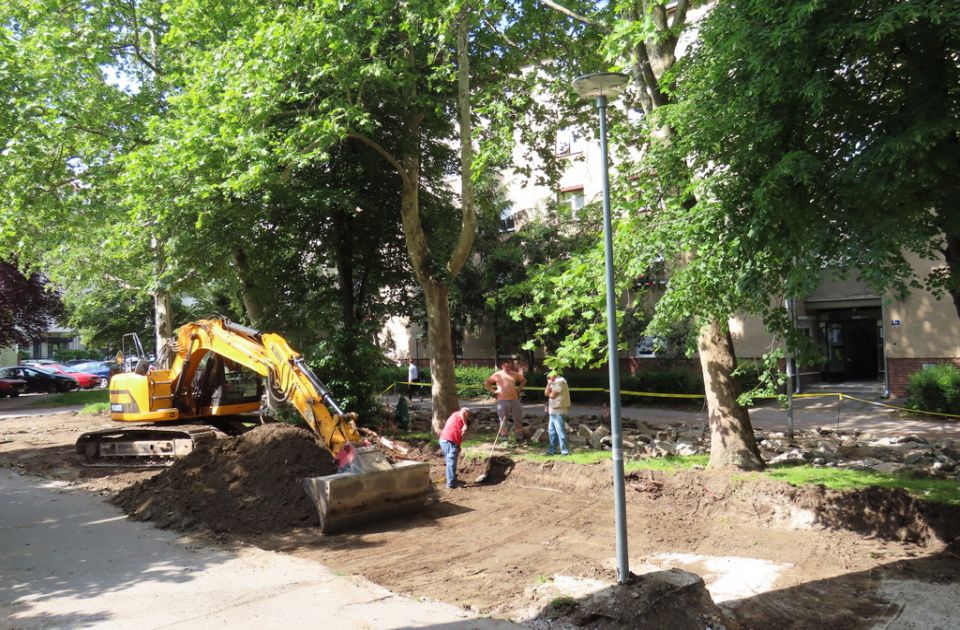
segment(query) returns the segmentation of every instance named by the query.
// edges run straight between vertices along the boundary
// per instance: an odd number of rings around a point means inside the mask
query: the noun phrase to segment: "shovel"
[[[475,479],[475,483],[479,484],[486,480],[486,479],[490,473],[490,470],[492,462],[492,457],[498,440],[501,432],[502,427],[501,425],[501,429],[498,429],[493,445],[488,456],[484,472]]]

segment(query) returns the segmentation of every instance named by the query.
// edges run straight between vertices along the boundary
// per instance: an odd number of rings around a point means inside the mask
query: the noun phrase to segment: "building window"
[[[583,152],[583,140],[574,127],[569,127],[558,131],[556,139],[556,155],[561,156],[577,154]]]
[[[572,216],[575,218],[579,210],[583,208],[585,204],[585,199],[584,190],[582,186],[563,188],[560,193],[560,204],[569,208]]]
[[[521,225],[523,217],[523,211],[512,208],[507,208],[500,212],[501,226],[501,232],[512,232],[517,230]]]
[[[63,350],[64,351],[70,349],[70,345],[71,339],[63,338],[48,338],[47,343],[48,358],[58,358]]]
[[[662,352],[663,346],[663,340],[657,337],[651,336],[643,336],[636,342],[635,350],[637,358],[655,358]]]

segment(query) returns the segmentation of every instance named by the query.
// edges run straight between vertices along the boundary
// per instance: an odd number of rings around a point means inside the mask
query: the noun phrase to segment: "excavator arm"
[[[265,403],[274,409],[286,403],[295,408],[333,454],[343,454],[344,473],[302,479],[304,489],[318,507],[321,531],[327,533],[421,509],[432,489],[428,463],[405,461],[390,463],[374,447],[362,445],[353,414],[344,414],[300,354],[293,350],[281,336],[251,329],[222,318],[209,318],[180,326],[170,370],[142,370],[116,375],[110,381],[111,418],[119,422],[140,423],[134,427],[85,433],[77,440],[76,451],[85,465],[149,467],[169,465],[206,442],[226,437],[223,423],[262,409],[258,377],[257,395],[245,396],[228,387],[226,370],[235,375],[240,367],[255,373],[265,381]]]
[[[291,348],[284,338],[274,333],[265,333],[233,323],[224,318],[213,318],[186,324],[178,330],[177,351],[169,371],[173,403],[178,411],[178,420],[211,415],[194,394],[200,362],[209,353],[235,365],[243,366],[266,379],[266,402],[273,410],[286,403],[295,408],[309,426],[335,455],[347,443],[361,440],[353,418],[343,413],[324,384],[317,378],[300,354]]]

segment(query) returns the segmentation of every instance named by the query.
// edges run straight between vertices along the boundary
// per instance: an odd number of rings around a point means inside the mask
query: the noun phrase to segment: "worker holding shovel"
[[[523,410],[520,398],[523,388],[527,382],[523,374],[513,370],[514,365],[512,360],[507,359],[502,361],[500,365],[501,369],[493,374],[484,381],[484,388],[497,399],[497,411],[500,423],[498,437],[507,440],[509,433],[508,417],[512,419],[513,427],[517,442],[521,443],[525,440],[522,427]]]
[[[464,407],[450,415],[439,437],[439,442],[444,455],[446,466],[446,487],[452,489],[461,485],[457,478],[457,466],[462,444],[463,435],[467,431],[470,412],[470,408]]]
[[[548,398],[548,409],[549,417],[548,424],[549,446],[546,455],[555,455],[559,451],[561,455],[569,455],[569,450],[565,433],[565,417],[569,411],[571,404],[568,385],[566,379],[555,369],[550,374],[543,394]]]

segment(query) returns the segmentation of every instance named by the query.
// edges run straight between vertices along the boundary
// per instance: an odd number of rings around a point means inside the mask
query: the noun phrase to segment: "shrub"
[[[495,371],[491,368],[485,367],[456,367],[455,373],[459,397],[468,399],[485,397],[489,395],[483,387],[483,381]]]
[[[692,394],[704,394],[704,388],[701,376],[690,371],[674,369],[665,369],[661,370],[640,372],[623,379],[623,388],[628,390],[663,393]]]
[[[102,360],[104,353],[93,349],[59,349],[54,353],[53,358],[58,361],[65,362],[72,360]]]
[[[943,413],[960,413],[960,369],[951,364],[943,364],[922,369],[910,375],[907,390],[908,397],[907,406],[918,411],[929,411]]]
[[[609,385],[609,376],[607,370],[565,370],[564,375],[571,389],[584,388],[605,390]],[[597,403],[609,402],[610,396],[608,392],[602,391],[571,391],[572,404]],[[624,377],[621,375],[621,388],[623,388]]]

